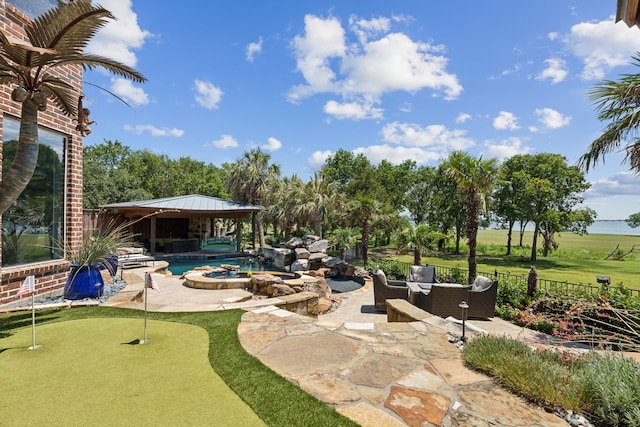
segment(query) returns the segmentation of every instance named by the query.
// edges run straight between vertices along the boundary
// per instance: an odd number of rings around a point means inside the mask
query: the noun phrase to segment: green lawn
[[[37,342],[43,346],[36,350],[26,350],[31,344],[30,313],[0,314],[0,384],[2,423],[10,419],[9,425],[240,425],[304,426],[356,426],[353,422],[262,364],[258,359],[246,353],[238,341],[237,330],[243,310],[185,313],[149,313],[148,336],[152,342],[144,345],[133,345],[134,340],[142,338],[143,330],[142,311],[100,307],[37,312]]]

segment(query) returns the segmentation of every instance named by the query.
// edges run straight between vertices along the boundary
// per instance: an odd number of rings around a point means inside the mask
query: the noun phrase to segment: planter
[[[71,271],[64,288],[64,295],[65,299],[74,300],[78,300],[88,298],[98,298],[103,295],[104,287],[104,282],[100,270],[105,267],[101,264],[93,264],[89,265],[72,265]]]

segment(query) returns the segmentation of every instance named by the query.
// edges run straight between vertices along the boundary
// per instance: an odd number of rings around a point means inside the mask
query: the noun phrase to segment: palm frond
[[[81,53],[95,33],[110,21],[116,18],[109,11],[99,6],[93,6],[89,1],[77,1],[55,8],[51,9],[38,17],[25,29],[31,43],[35,46],[52,48],[62,52],[74,52]]]
[[[44,77],[40,89],[46,94],[48,98],[51,98],[54,102],[62,111],[67,116],[77,116],[75,91],[73,87],[60,79],[49,75],[45,79]]]

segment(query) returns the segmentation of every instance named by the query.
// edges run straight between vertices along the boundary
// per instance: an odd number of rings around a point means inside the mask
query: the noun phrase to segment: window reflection
[[[64,136],[39,128],[39,151],[36,169],[32,178],[26,189],[2,217],[2,266],[8,266],[62,258],[63,251],[56,242],[63,242],[64,184],[64,156],[66,140]],[[3,174],[9,168],[15,156],[19,132],[19,122],[5,117],[3,121],[3,143],[2,147],[3,159]]]

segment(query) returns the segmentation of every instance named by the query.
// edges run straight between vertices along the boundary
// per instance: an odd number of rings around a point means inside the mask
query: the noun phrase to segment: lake
[[[587,230],[589,234],[601,234],[624,235],[640,236],[640,227],[636,228],[629,227],[625,220],[596,220],[593,225],[589,226]],[[527,232],[535,230],[532,224],[528,224],[526,228]],[[514,230],[518,230],[518,224],[515,225]]]
[[[628,235],[640,235],[640,227],[636,228],[629,227],[625,220],[596,220],[593,225],[589,226],[587,230],[589,234],[605,234]]]

